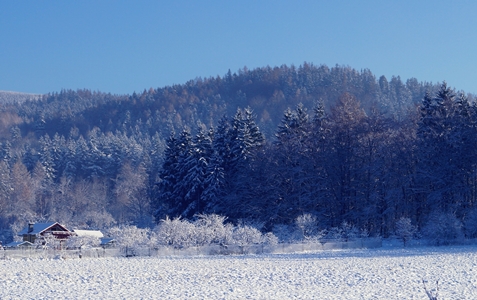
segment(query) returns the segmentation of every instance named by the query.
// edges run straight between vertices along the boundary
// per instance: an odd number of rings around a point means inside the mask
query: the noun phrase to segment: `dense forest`
[[[375,235],[387,236],[394,233],[396,221],[407,217],[422,230],[432,222],[448,222],[461,227],[467,237],[477,237],[477,108],[474,95],[454,90],[445,83],[433,84],[411,79],[404,82],[399,77],[377,78],[368,70],[358,71],[346,66],[327,67],[305,63],[300,66],[263,67],[252,70],[244,68],[235,73],[229,72],[222,77],[198,78],[183,84],[148,90],[130,95],[117,95],[87,90],[65,90],[22,101],[5,101],[0,104],[0,223],[5,241],[28,222],[54,220],[75,228],[101,229],[120,224],[150,227],[167,216],[193,219],[204,213],[215,213],[225,216],[232,222],[253,222],[270,231],[276,226],[291,224],[299,215],[312,214],[322,228],[336,227],[345,222]]]

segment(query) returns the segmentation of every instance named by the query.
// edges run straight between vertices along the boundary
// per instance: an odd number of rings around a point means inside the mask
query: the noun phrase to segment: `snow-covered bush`
[[[348,221],[343,221],[341,225],[342,234],[342,238],[344,241],[348,241],[353,240],[357,238],[360,238],[361,236],[359,229],[350,223],[346,222]]]
[[[239,245],[239,246],[243,246],[255,244],[260,244],[262,240],[262,233],[257,229],[256,228],[245,225],[243,226],[238,226],[234,229],[233,234],[233,243]]]
[[[198,219],[194,223],[178,218],[170,219],[167,217],[155,228],[153,237],[156,239],[158,244],[172,246],[176,248],[185,248],[193,246],[220,245],[229,245],[234,244],[242,246],[252,244],[257,244],[261,243],[261,232],[256,228],[246,225],[242,225],[235,227],[229,223],[225,224],[226,217],[213,214],[208,215],[198,215]]]
[[[295,219],[295,224],[296,226],[299,230],[301,234],[301,239],[302,241],[306,241],[313,240],[317,232],[317,222],[316,217],[310,214],[302,214]]]
[[[95,247],[99,246],[101,241],[98,237],[92,236],[70,236],[66,242],[66,247],[69,249],[83,249],[88,248]]]
[[[211,243],[214,238],[214,229],[213,229],[216,225],[213,219],[207,215],[200,215],[199,214],[198,219],[194,224],[195,228],[195,236],[196,242],[198,246],[207,245]],[[217,222],[223,225],[223,222]]]
[[[463,239],[462,227],[462,223],[451,213],[439,212],[434,212],[430,214],[427,222],[422,231],[423,236],[433,245],[447,245],[461,242]]]
[[[228,223],[224,225],[224,231],[223,233],[222,240],[218,242],[220,243],[218,244],[225,245],[233,244],[233,236],[235,228],[234,224]]]
[[[217,244],[223,245],[230,244],[232,241],[233,226],[230,224],[224,224],[226,217],[214,214],[207,215],[198,215],[198,219],[194,224],[196,228],[196,236],[198,246],[204,245]]]
[[[417,227],[413,225],[412,224],[410,218],[405,217],[401,217],[395,224],[395,233],[397,237],[403,241],[404,246],[406,246],[406,243],[414,237],[417,231]]]
[[[262,239],[261,243],[265,245],[269,245],[273,246],[277,245],[279,241],[277,237],[271,232],[269,232],[262,235]]]
[[[126,256],[132,255],[136,255],[137,250],[142,247],[148,246],[149,242],[149,237],[150,231],[147,229],[138,228],[135,226],[121,226],[119,227],[114,227],[109,230],[109,235],[115,239],[117,245],[125,251]]]
[[[196,229],[195,225],[186,220],[182,220],[179,218],[169,219],[167,216],[154,230],[156,233],[158,244],[163,245],[167,245],[172,246],[175,248],[185,248],[197,245]]]

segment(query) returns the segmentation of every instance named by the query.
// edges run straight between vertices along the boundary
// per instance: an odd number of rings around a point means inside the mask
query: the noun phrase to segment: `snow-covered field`
[[[427,299],[422,280],[426,280],[428,289],[435,289],[437,279],[439,283],[439,299],[477,299],[477,246],[425,248],[424,247],[405,249],[341,250],[294,254],[277,254],[250,256],[225,256],[109,258],[57,259],[14,259],[0,260],[0,299]]]

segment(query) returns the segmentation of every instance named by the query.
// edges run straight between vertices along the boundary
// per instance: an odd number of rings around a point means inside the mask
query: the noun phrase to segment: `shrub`
[[[175,248],[186,248],[197,244],[195,225],[186,220],[182,220],[179,218],[169,219],[167,216],[155,229],[157,240],[159,244],[172,246]]]
[[[302,214],[295,219],[295,224],[298,229],[299,229],[301,236],[301,240],[305,241],[312,240],[315,235],[316,235],[317,231],[317,222],[316,217],[310,214]]]
[[[144,246],[148,245],[150,232],[149,229],[142,229],[135,226],[121,226],[119,227],[114,227],[109,230],[109,235],[114,238],[118,246],[125,251],[126,256],[132,255],[136,255],[138,249]]]
[[[234,229],[233,234],[233,243],[242,246],[254,244],[260,244],[262,240],[262,236],[261,232],[257,229],[256,228],[245,225],[243,226],[238,226]]]
[[[70,236],[66,242],[67,249],[68,248],[73,249],[83,249],[88,248],[95,247],[99,246],[101,241],[98,237],[90,236]]]
[[[347,242],[348,241],[356,239],[361,237],[359,229],[350,223],[343,221],[341,225],[341,227],[342,239]]]
[[[204,215],[200,214],[202,215],[198,215],[198,220],[194,224],[196,228],[196,234],[197,244],[200,245],[218,244],[222,245],[231,243],[232,239],[233,226],[230,224],[224,224],[226,217],[214,214]]]
[[[272,232],[268,232],[262,236],[262,241],[261,243],[265,245],[269,245],[274,246],[278,244],[278,239]]]
[[[406,243],[414,237],[417,231],[417,227],[411,224],[411,219],[406,217],[402,217],[396,222],[395,227],[395,233],[397,237],[403,241],[404,246],[406,246]]]
[[[462,224],[454,215],[450,213],[438,212],[434,212],[429,215],[428,221],[422,231],[424,237],[428,239],[431,244],[436,245],[447,245],[457,243],[463,241]]]

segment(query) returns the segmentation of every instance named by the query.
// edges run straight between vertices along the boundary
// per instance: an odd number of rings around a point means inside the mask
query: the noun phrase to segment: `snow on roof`
[[[33,228],[33,230],[29,232],[29,226],[25,227],[23,230],[18,233],[18,235],[30,234],[33,235],[38,234],[46,230],[50,227],[56,224],[58,222],[49,222],[45,223],[38,223],[32,224]]]
[[[116,241],[112,238],[102,238],[101,241],[101,245],[105,245],[110,244],[115,242]]]
[[[77,234],[79,236],[87,236],[100,238],[104,237],[103,233],[101,231],[97,230],[73,230],[73,232]]]
[[[6,245],[5,246],[5,247],[10,248],[12,248],[24,246],[33,246],[33,244],[27,241],[15,241],[17,242],[12,242]]]
[[[64,226],[57,222],[50,222],[46,223],[42,223],[30,224],[17,234],[20,236],[27,234],[34,235],[42,234],[41,233],[50,229],[54,232],[64,232],[64,234],[71,234],[71,231],[70,231]]]

